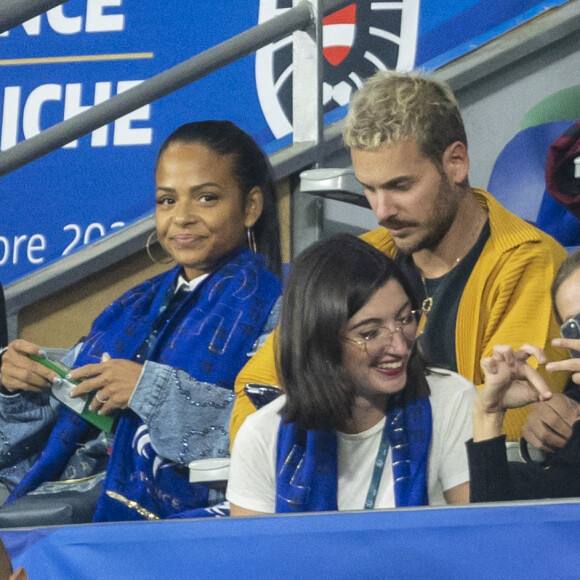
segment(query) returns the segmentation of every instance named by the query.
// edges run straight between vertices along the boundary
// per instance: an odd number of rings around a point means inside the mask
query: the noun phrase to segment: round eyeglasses
[[[408,342],[412,342],[416,340],[421,333],[422,329],[419,323],[423,314],[423,310],[412,310],[408,314],[397,320],[397,324],[393,330],[387,327],[376,327],[370,330],[359,333],[358,338],[352,338],[345,336],[341,337],[348,341],[356,344],[360,347],[364,348],[367,354],[371,358],[378,355],[392,344],[394,334],[399,332],[404,339]]]

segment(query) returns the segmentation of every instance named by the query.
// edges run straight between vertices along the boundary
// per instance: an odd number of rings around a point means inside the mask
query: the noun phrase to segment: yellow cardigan
[[[473,188],[477,200],[488,211],[491,234],[468,280],[459,304],[456,327],[456,355],[458,372],[480,387],[484,378],[478,361],[482,358],[490,355],[495,344],[507,344],[517,348],[527,342],[544,348],[549,360],[559,360],[567,357],[567,352],[551,347],[551,339],[558,336],[558,325],[552,313],[550,286],[557,269],[567,254],[565,249],[551,237],[503,208],[488,192]],[[275,369],[273,332],[264,345],[239,373],[235,386],[237,397],[230,425],[230,437],[232,441],[246,416],[256,410],[243,392],[243,387],[247,382],[279,384]],[[397,249],[391,236],[385,228],[379,228],[360,237],[392,258],[396,255]],[[518,440],[530,408],[508,410],[504,423],[504,430],[509,440]],[[545,373],[544,376],[553,390],[561,392],[567,379],[567,373]]]

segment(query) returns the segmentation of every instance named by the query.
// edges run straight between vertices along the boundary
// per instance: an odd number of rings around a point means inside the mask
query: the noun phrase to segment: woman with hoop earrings
[[[259,341],[275,327],[281,290],[279,235],[275,186],[269,160],[250,136],[228,121],[208,121],[185,124],[175,131],[162,143],[155,166],[156,234],[160,244],[176,266],[126,292],[95,320],[89,334],[63,361],[73,367],[68,378],[79,382],[72,396],[93,395],[90,409],[104,415],[118,414],[111,454],[93,521],[113,521],[162,518],[222,501],[207,485],[189,483],[188,463],[196,459],[227,456],[229,452],[228,424],[234,399],[233,385],[236,376]],[[54,411],[47,391],[58,378],[51,370],[28,357],[42,355],[38,346],[19,339],[10,344],[2,359],[0,411],[7,420],[0,428],[9,443],[2,448],[12,453],[10,468],[0,470],[0,479],[11,493],[9,503],[48,481],[70,476],[70,460],[78,446],[95,435],[89,423],[62,404]],[[45,431],[55,422],[49,440],[33,436],[32,441],[41,441],[16,458],[18,442]]]

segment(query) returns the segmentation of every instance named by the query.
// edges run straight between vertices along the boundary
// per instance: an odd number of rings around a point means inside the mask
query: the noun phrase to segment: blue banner
[[[580,502],[561,500],[557,503],[521,502],[492,506],[455,506],[316,514],[298,514],[253,518],[219,518],[70,526],[23,530],[3,530],[0,535],[15,565],[25,567],[30,579],[66,579],[83,580],[192,578],[197,579],[238,579],[317,580],[330,577],[334,580],[371,579],[487,580],[494,578],[517,580],[553,580],[578,578],[578,537],[580,533]]]
[[[270,153],[289,143],[291,128],[291,39],[269,46],[167,97],[130,114],[0,179],[0,192],[3,210],[0,226],[0,283],[7,285],[78,250],[113,231],[153,212],[153,166],[157,148],[171,131],[185,122],[204,119],[231,119],[253,136]],[[291,7],[291,0],[182,1],[72,0],[0,36],[0,152],[51,126],[105,100]],[[343,116],[352,92],[377,68],[433,69],[547,9],[565,2],[528,0],[400,0],[396,2],[357,1],[324,20],[324,100],[327,123]]]

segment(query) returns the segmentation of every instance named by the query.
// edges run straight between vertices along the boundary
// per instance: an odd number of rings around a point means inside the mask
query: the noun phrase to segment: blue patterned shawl
[[[276,474],[276,513],[283,513],[337,510],[338,476],[337,437],[335,431],[313,430],[308,431],[298,428],[295,423],[285,424],[281,421],[278,436]],[[428,505],[428,459],[432,428],[431,408],[429,397],[417,399],[405,406],[395,405],[388,410],[386,418],[386,428],[392,451],[392,464],[396,507]]]
[[[196,379],[233,390],[234,380],[247,359],[247,355],[258,337],[281,290],[280,282],[266,268],[261,256],[244,249],[234,251],[195,291],[190,293],[161,328],[147,359],[182,369]],[[207,486],[188,484],[188,468],[167,462],[159,469],[159,458],[139,455],[133,445],[137,430],[144,425],[134,412],[127,410],[120,413],[103,491],[97,505],[94,521],[114,521],[140,519],[148,512],[162,519],[173,513],[207,505]],[[142,283],[119,298],[96,319],[75,363],[77,367],[100,361],[103,353],[108,352],[112,357],[134,360],[148,338],[168,292],[172,292],[180,269],[178,265],[171,270]],[[88,423],[65,407],[60,406],[58,421],[40,458],[12,494],[10,501],[27,493],[45,481],[56,478],[66,465],[77,443],[88,430]]]

